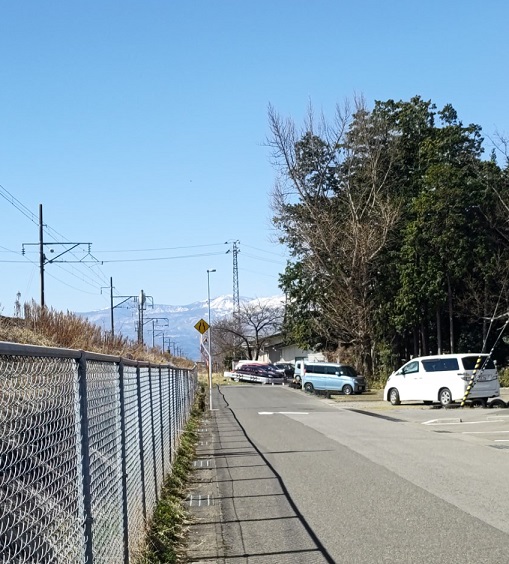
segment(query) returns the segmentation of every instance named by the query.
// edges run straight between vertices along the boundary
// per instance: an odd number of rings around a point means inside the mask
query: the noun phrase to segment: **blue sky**
[[[509,4],[503,0],[467,1],[426,1],[239,0],[51,1],[0,2],[0,194],[0,302],[4,315],[11,315],[18,290],[23,301],[40,300],[37,246],[29,246],[23,258],[21,244],[38,242],[37,210],[42,203],[45,221],[56,241],[91,242],[91,254],[103,264],[50,264],[46,266],[45,290],[46,304],[62,310],[86,311],[108,307],[110,276],[117,295],[137,295],[142,288],[157,303],[182,305],[207,298],[207,269],[217,269],[210,277],[211,297],[232,293],[232,257],[225,242],[239,240],[239,284],[241,296],[262,297],[278,294],[277,279],[285,264],[286,250],[274,242],[269,196],[276,177],[265,142],[268,135],[267,105],[301,125],[309,104],[332,118],[336,104],[362,94],[370,107],[374,100],[404,99],[419,95],[441,106],[451,102],[463,122],[480,124],[487,139],[497,132],[509,135],[507,40]],[[84,249],[61,257],[72,260],[89,259]],[[55,244],[53,257],[64,249]]]

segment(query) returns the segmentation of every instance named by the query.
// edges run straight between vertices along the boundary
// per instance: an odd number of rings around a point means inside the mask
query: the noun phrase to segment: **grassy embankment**
[[[75,314],[70,312],[60,312],[50,308],[43,308],[33,302],[23,305],[23,317],[8,317],[0,316],[0,341],[5,341],[23,344],[74,349],[118,356],[157,363],[171,363],[181,367],[192,367],[194,363],[185,359],[173,356],[156,348],[152,349],[139,344],[119,335],[112,336],[110,332],[106,331]]]

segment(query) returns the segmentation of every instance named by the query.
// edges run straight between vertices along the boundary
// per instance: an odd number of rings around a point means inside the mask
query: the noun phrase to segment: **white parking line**
[[[480,431],[465,431],[461,433],[464,434],[504,434],[509,433],[509,431],[488,431],[484,432]]]
[[[434,419],[421,423],[424,425],[458,425],[475,424],[492,423],[497,422],[492,420],[488,421],[464,421],[461,419]]]
[[[507,439],[495,439],[494,442],[509,442],[509,440]]]
[[[306,412],[258,412],[259,415],[271,415],[275,414],[294,415],[307,415],[310,413]]]

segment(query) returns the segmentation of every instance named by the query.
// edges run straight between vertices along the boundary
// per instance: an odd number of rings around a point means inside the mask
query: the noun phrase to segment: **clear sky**
[[[55,263],[46,265],[46,304],[62,310],[86,311],[108,307],[110,276],[117,295],[138,295],[141,288],[157,303],[182,305],[207,298],[207,269],[217,269],[210,277],[211,297],[233,292],[232,257],[225,242],[239,240],[239,286],[242,297],[263,297],[278,294],[278,274],[285,266],[285,249],[274,242],[269,197],[275,177],[267,147],[269,104],[301,125],[309,104],[332,118],[336,104],[362,94],[370,107],[375,100],[407,100],[416,94],[441,106],[451,102],[463,122],[480,124],[487,140],[498,131],[509,135],[507,104],[509,3],[505,0],[385,0],[171,0],[0,1],[0,237],[0,302],[4,315],[12,315],[17,291],[23,301],[40,298],[37,245],[27,246],[25,256],[21,256],[22,243],[37,243],[39,203],[43,205],[46,241],[91,243],[91,255],[101,263]],[[84,246],[60,260],[92,260]],[[65,249],[57,245],[44,248],[48,257],[55,257]]]

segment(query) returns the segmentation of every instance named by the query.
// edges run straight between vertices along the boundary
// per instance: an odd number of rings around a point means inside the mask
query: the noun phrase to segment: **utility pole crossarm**
[[[48,264],[57,262],[74,263],[82,263],[84,260],[68,261],[57,261],[57,259],[70,252],[77,247],[82,245],[86,245],[90,247],[92,243],[88,242],[42,242],[38,243],[22,243],[22,254],[25,254],[25,246],[34,246],[36,245],[40,247],[62,245],[67,245],[71,248],[66,249],[59,254],[53,258],[49,259],[44,255],[44,264]],[[86,261],[89,262],[101,262],[96,260],[94,261]]]

